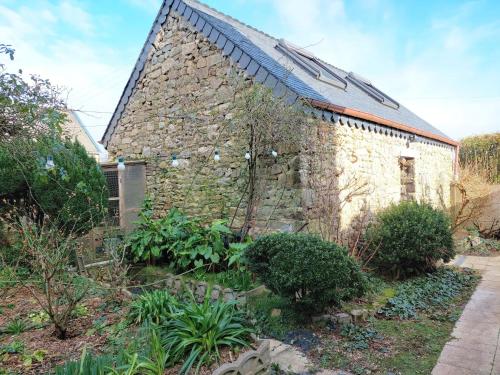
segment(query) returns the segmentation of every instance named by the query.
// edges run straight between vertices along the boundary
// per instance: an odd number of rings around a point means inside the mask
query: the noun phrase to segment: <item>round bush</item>
[[[455,255],[449,217],[442,211],[434,208],[428,204],[410,201],[391,206],[378,214],[376,220],[367,230],[367,240],[375,254],[371,263],[380,273],[385,274],[397,279],[420,274],[434,270],[436,266],[436,262],[441,259],[446,262],[452,259]]]
[[[366,279],[355,260],[348,256],[347,250],[333,243],[328,243],[313,235],[280,233],[259,238],[249,246],[246,252],[250,270],[256,273],[266,286],[275,293],[292,301],[297,308],[309,312],[319,312],[328,306],[353,297],[362,295],[366,288]]]

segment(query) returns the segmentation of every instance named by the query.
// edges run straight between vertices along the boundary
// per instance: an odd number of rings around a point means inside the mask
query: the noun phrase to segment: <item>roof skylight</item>
[[[346,89],[347,85],[347,82],[314,56],[308,53],[304,50],[292,45],[284,40],[282,38],[276,46],[276,49],[290,57],[292,60],[317,79],[342,89]]]
[[[351,82],[371,96],[375,99],[383,104],[395,109],[397,109],[400,107],[399,103],[375,87],[370,81],[359,75],[352,72],[350,72],[346,78]]]

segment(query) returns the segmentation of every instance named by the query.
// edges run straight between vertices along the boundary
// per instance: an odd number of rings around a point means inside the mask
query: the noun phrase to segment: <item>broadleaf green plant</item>
[[[230,243],[233,235],[225,220],[216,220],[206,227],[197,219],[188,217],[175,208],[171,209],[165,217],[154,218],[153,202],[151,198],[146,198],[137,222],[137,229],[129,236],[128,243],[134,261],[145,261],[151,263],[160,258],[169,261],[174,268],[180,272],[201,268],[212,271],[229,268],[229,261],[232,265],[241,258],[241,251],[237,251],[238,245]]]

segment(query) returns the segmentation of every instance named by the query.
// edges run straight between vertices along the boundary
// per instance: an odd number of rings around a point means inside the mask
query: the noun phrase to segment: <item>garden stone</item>
[[[223,290],[224,296],[224,301],[226,302],[233,301],[237,298],[235,298],[235,293],[232,289],[228,288],[226,288]]]
[[[170,275],[167,275],[165,282],[165,287],[171,292],[173,291],[174,285],[174,279],[173,275],[169,274]]]
[[[313,365],[304,354],[297,349],[290,345],[284,343],[278,340],[270,339],[270,355],[271,363],[276,363],[282,370],[293,373],[307,373],[313,366]]]
[[[237,302],[241,304],[246,304],[247,300],[246,294],[244,293],[239,293],[236,298]]]
[[[273,308],[271,311],[271,317],[280,317],[282,313],[281,309]]]
[[[346,313],[336,313],[334,317],[334,321],[339,324],[342,325],[350,324],[352,320],[351,319],[351,315]]]
[[[173,282],[173,293],[177,294],[182,292],[182,288],[183,284],[182,278],[178,277],[174,277]]]
[[[248,297],[253,297],[262,295],[271,292],[264,286],[266,285],[260,285],[258,287],[246,292],[245,295]]]
[[[220,286],[216,285],[215,285],[212,290],[211,295],[211,300],[214,301],[218,300],[220,296],[221,288]]]
[[[351,311],[351,313],[352,319],[354,323],[358,323],[366,321],[368,317],[368,311],[365,309],[355,309]]]
[[[196,287],[195,294],[199,303],[202,303],[204,300],[206,295],[207,289],[208,284],[204,282],[200,282]]]

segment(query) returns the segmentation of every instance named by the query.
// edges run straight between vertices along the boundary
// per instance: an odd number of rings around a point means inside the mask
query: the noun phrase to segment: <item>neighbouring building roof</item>
[[[103,137],[103,145],[107,143],[142,71],[152,44],[171,10],[175,10],[219,48],[224,55],[228,57],[257,81],[273,89],[276,95],[285,96],[290,103],[296,102],[299,98],[307,100],[312,106],[315,115],[333,121],[352,121],[356,126],[381,131],[379,125],[396,130],[396,136],[400,131],[454,146],[458,144],[436,128],[378,89],[369,81],[354,73],[340,69],[317,58],[306,51],[249,26],[217,11],[195,0],[165,0],[155,21],[132,74]]]
[[[93,157],[99,162],[100,156],[100,151],[98,145],[81,121],[77,113],[71,109],[66,112],[67,116],[67,122],[62,125],[62,130],[63,136],[68,137],[73,141],[78,141],[85,149],[89,155]]]

